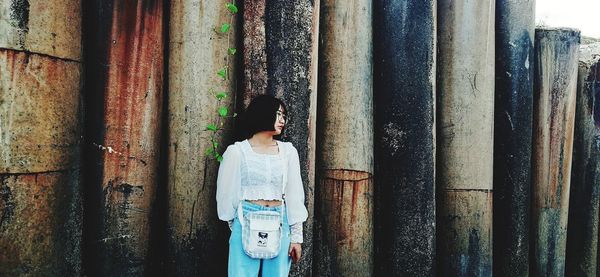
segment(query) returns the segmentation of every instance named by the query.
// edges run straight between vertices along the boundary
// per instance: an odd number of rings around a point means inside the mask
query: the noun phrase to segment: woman
[[[298,153],[294,146],[288,142],[282,142],[272,137],[282,135],[286,122],[286,108],[282,101],[272,96],[262,95],[253,99],[248,107],[244,116],[244,124],[247,131],[247,140],[229,145],[225,152],[219,169],[217,183],[217,208],[219,220],[227,221],[232,232],[229,243],[229,255],[228,272],[229,276],[257,276],[260,268],[263,277],[280,276],[288,276],[292,260],[296,262],[301,258],[302,226],[308,215],[304,202],[304,195]],[[245,254],[242,244],[242,227],[237,209],[242,209],[244,217],[251,211],[276,211],[281,213],[283,217],[281,244],[279,254],[273,259],[254,259]],[[288,174],[284,176],[284,169]]]

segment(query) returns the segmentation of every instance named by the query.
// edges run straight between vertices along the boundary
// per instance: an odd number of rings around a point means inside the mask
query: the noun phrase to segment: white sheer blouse
[[[287,168],[287,183],[285,187],[285,204],[289,224],[292,228],[293,242],[301,242],[301,223],[307,220],[308,213],[304,203],[304,193],[300,170],[299,157],[296,148],[289,142],[276,141],[279,147],[279,154],[258,154],[252,148],[247,140],[233,144],[228,147],[223,155],[223,159],[220,165],[217,180],[217,191],[216,195],[218,218],[224,221],[230,221],[235,217],[237,208],[241,200],[282,200],[283,187],[283,169]],[[297,232],[300,227],[300,238],[297,237]],[[287,166],[283,162],[287,161]]]

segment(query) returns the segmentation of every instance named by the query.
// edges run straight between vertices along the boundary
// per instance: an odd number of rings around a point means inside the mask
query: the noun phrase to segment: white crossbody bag
[[[285,204],[281,206],[281,212],[269,211],[255,211],[247,213],[244,217],[241,201],[238,207],[238,218],[242,227],[242,242],[244,251],[249,257],[257,259],[270,259],[276,257],[279,253],[281,248],[282,228]],[[284,166],[282,190],[282,198],[285,202],[285,189],[287,181],[287,160],[284,151],[284,145],[279,150],[283,158]]]

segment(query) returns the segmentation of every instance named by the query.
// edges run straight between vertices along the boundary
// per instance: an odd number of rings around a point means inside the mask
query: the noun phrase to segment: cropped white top
[[[219,220],[230,221],[235,217],[237,208],[241,200],[282,200],[283,170],[287,168],[287,183],[285,187],[285,204],[289,226],[306,221],[308,213],[304,203],[304,194],[303,185],[300,173],[300,166],[298,153],[292,143],[276,141],[279,147],[278,154],[259,154],[253,150],[247,139],[228,146],[224,154],[219,169],[217,181],[217,209]],[[285,160],[288,164],[287,167],[283,164]]]

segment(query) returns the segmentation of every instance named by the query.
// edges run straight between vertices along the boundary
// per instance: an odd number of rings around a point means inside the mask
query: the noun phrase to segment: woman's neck
[[[265,132],[260,132],[255,134],[249,139],[252,145],[263,145],[267,146],[272,145],[276,142],[273,138],[273,135],[270,134]]]

